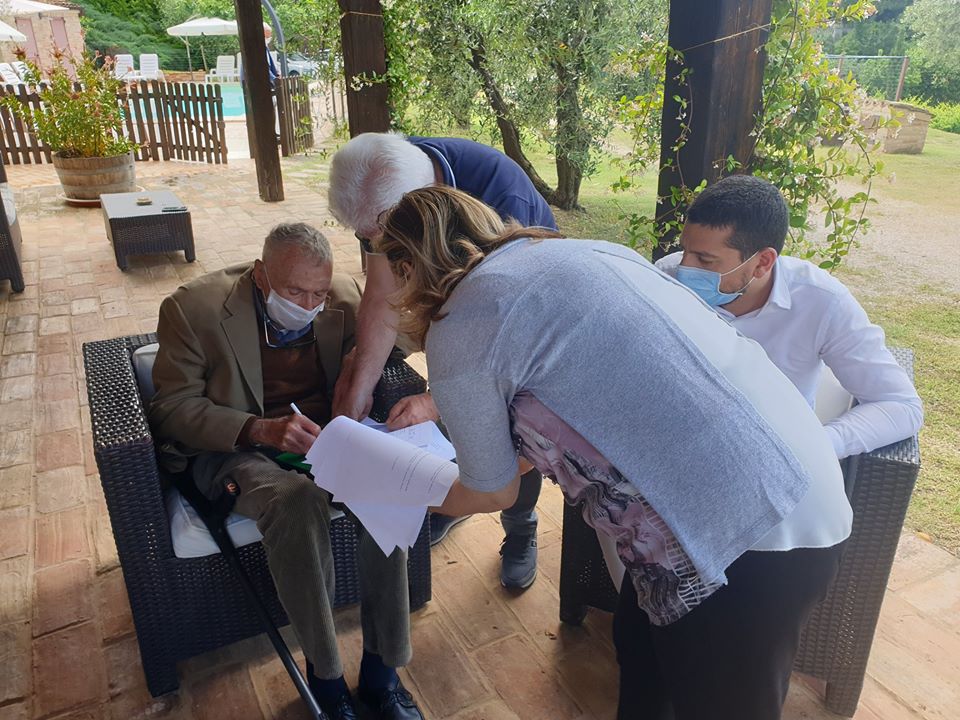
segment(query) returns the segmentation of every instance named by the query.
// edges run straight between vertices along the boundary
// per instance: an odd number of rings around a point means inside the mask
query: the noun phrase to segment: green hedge
[[[931,108],[934,116],[931,122],[931,126],[948,132],[960,134],[960,103],[939,103]]]
[[[950,103],[946,102],[936,103],[932,103],[916,98],[910,98],[906,100],[909,104],[924,108],[932,113],[931,127],[948,132],[960,134],[960,103]]]

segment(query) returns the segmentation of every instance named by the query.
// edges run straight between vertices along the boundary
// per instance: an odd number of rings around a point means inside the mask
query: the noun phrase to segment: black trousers
[[[538,523],[538,517],[535,510],[541,491],[543,479],[540,472],[535,468],[521,475],[517,500],[511,507],[501,512],[501,522],[506,534],[513,533],[523,535],[535,534]]]
[[[781,713],[802,628],[815,605],[822,600],[836,573],[843,544],[823,549],[798,549],[782,552],[746,552],[727,569],[727,584],[677,622],[662,627],[652,625],[639,607],[629,573],[625,575],[612,630],[620,669],[619,720],[777,720]]]

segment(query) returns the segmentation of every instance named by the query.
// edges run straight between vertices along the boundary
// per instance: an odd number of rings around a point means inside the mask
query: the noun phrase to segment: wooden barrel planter
[[[53,153],[52,160],[64,192],[67,202],[75,202],[79,204],[98,204],[100,195],[106,193],[134,192],[137,188],[135,182],[134,154],[130,153],[111,157],[65,158]]]

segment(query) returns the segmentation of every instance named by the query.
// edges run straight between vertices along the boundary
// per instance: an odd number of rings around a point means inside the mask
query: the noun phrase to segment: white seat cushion
[[[140,394],[145,403],[149,403],[155,392],[152,376],[152,370],[159,346],[158,342],[138,347],[132,354],[132,362]]]
[[[202,557],[218,553],[219,549],[200,517],[194,509],[175,488],[171,488],[166,494],[166,505],[174,553],[178,558],[189,558]],[[263,539],[254,520],[232,512],[226,520],[227,531],[236,548]]]
[[[174,487],[166,493],[166,505],[174,553],[177,558],[191,558],[202,557],[218,553],[219,549],[197,512],[181,495]],[[253,520],[237,513],[231,513],[226,520],[227,532],[235,547],[239,547],[262,540],[262,536]],[[330,507],[330,517],[331,521],[341,518],[345,513]]]
[[[12,226],[16,221],[17,215],[16,204],[15,206],[13,191],[6,182],[0,184],[0,198],[2,200],[8,224]]]

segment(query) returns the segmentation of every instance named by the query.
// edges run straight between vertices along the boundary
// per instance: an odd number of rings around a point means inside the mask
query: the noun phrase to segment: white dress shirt
[[[773,362],[796,386],[813,408],[823,363],[829,367],[842,385],[857,401],[857,405],[824,426],[839,458],[870,451],[914,435],[923,423],[922,403],[909,377],[886,348],[883,329],[869,321],[865,312],[846,287],[827,272],[806,261],[791,257],[780,257],[774,266],[771,293],[766,303],[757,310],[737,317],[720,307],[714,310],[742,334],[757,341]],[[674,278],[683,253],[676,252],[656,262],[658,268]]]

